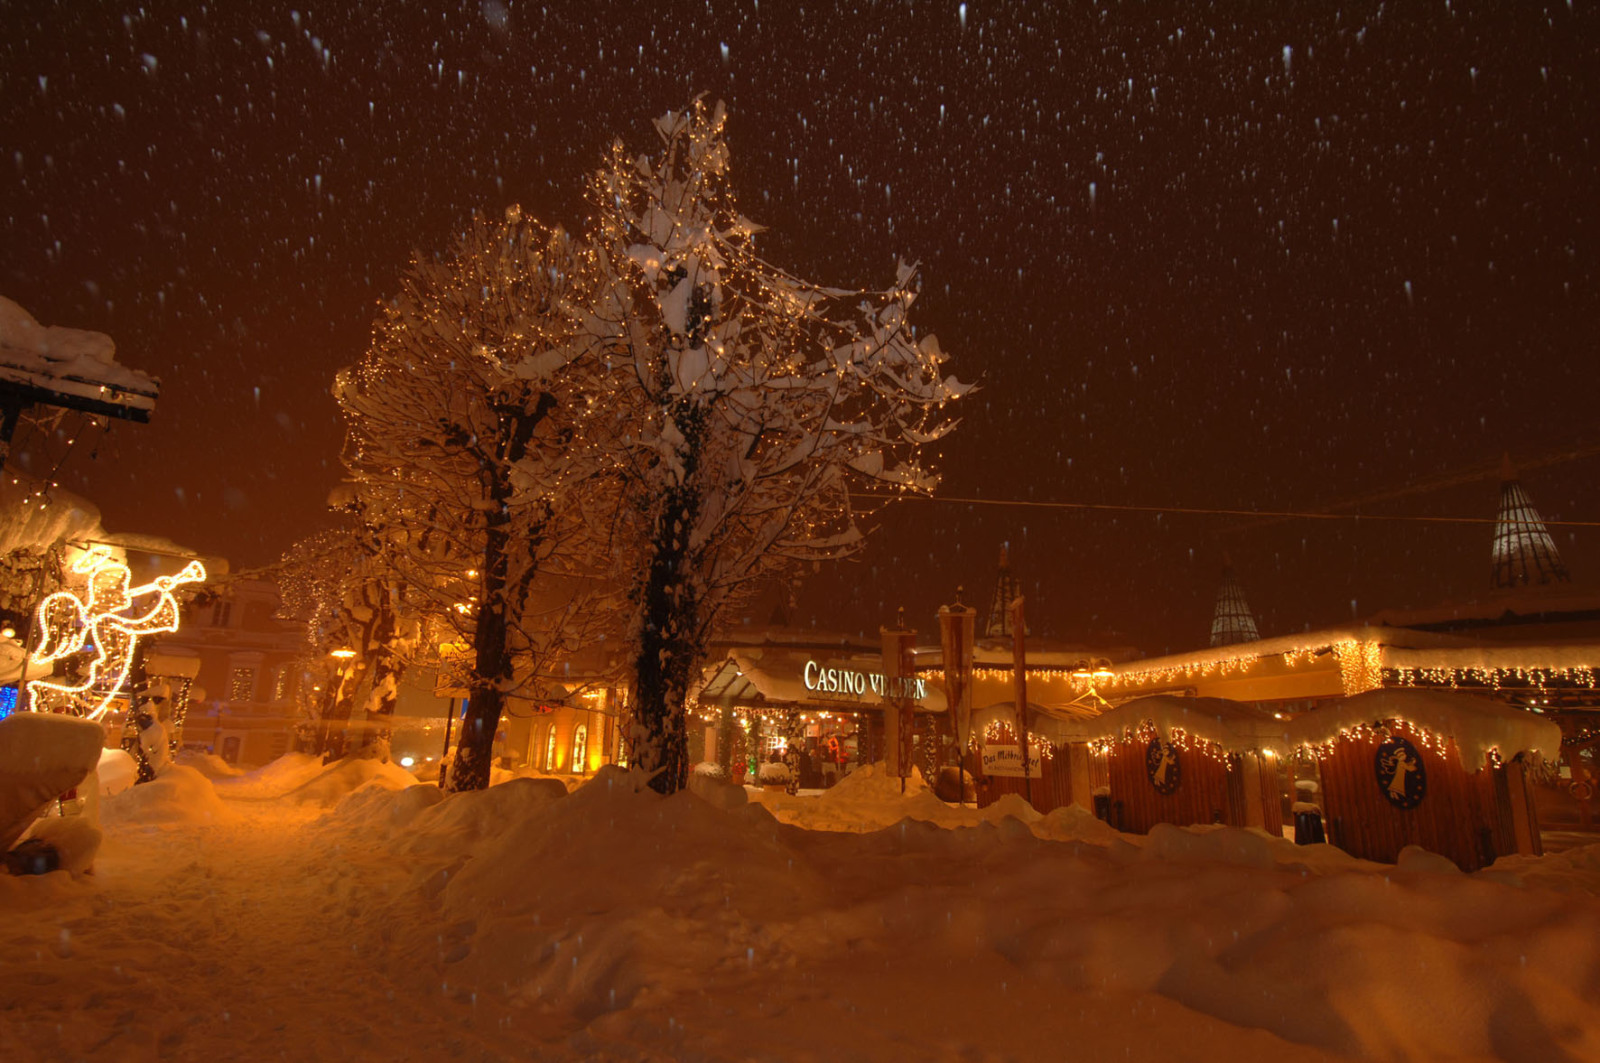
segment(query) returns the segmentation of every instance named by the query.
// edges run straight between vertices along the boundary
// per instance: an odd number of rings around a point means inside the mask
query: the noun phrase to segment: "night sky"
[[[18,461],[97,501],[111,530],[152,532],[256,566],[326,521],[322,503],[337,478],[341,426],[327,387],[335,370],[360,358],[378,299],[393,291],[411,250],[439,251],[473,212],[518,204],[549,221],[581,227],[584,181],[614,137],[651,151],[651,119],[701,93],[729,104],[736,183],[767,259],[826,285],[887,285],[899,255],[923,265],[922,327],[937,331],[958,375],[982,383],[945,451],[946,496],[1231,509],[1302,509],[1492,517],[1502,450],[1525,464],[1524,484],[1547,518],[1599,521],[1600,431],[1596,426],[1600,145],[1600,18],[1594,3],[1315,5],[1316,17],[1270,17],[1253,4],[739,3],[188,4],[0,3],[0,290],[45,322],[110,332],[125,363],[160,375],[164,389],[152,425],[117,424],[76,444],[20,435]],[[901,604],[918,627],[965,582],[969,601],[987,598],[1000,542],[1010,540],[1038,633],[1176,649],[1202,644],[1225,551],[1270,635],[1483,593],[1489,582],[1488,526],[1287,521],[1128,512],[1067,512],[915,502],[886,518],[863,561],[811,575],[798,603],[802,622],[870,632]],[[1595,528],[1555,531],[1577,582],[1600,587]]]

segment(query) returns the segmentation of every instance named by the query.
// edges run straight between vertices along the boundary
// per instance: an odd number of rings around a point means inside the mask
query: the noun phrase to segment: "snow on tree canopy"
[[[625,423],[613,433],[629,452],[618,462],[628,503],[639,515],[624,528],[636,541],[617,556],[632,589],[641,725],[630,748],[645,769],[667,768],[672,790],[687,776],[682,734],[683,701],[719,611],[761,581],[792,576],[803,563],[847,556],[862,547],[859,517],[906,491],[931,492],[938,480],[917,452],[956,426],[945,406],[970,389],[942,371],[946,357],[937,343],[914,337],[907,317],[918,287],[916,267],[900,262],[892,286],[875,292],[826,287],[797,278],[757,256],[753,240],[760,227],[739,211],[731,183],[724,110],[696,103],[655,122],[662,145],[657,155],[630,155],[618,144],[590,190],[598,218],[592,240],[599,287],[583,326],[611,372],[604,388]]]

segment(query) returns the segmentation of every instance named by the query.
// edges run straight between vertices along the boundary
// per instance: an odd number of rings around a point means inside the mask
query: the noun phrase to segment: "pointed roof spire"
[[[1494,529],[1492,545],[1492,587],[1497,590],[1571,582],[1568,572],[1541,516],[1521,486],[1516,469],[1507,453],[1502,460],[1500,505]]]
[[[1009,562],[1009,543],[1003,543],[1000,550],[999,561],[995,590],[982,631],[982,637],[988,639],[1009,639],[1012,634],[1010,618],[1010,605],[1021,592],[1018,582],[1012,573]]]
[[[1218,591],[1210,633],[1210,646],[1215,647],[1258,640],[1260,636],[1256,622],[1241,587],[1234,575],[1230,559],[1225,553],[1223,562],[1222,581]]]

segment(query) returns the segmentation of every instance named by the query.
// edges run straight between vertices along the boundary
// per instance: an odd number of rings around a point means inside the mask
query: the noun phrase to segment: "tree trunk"
[[[502,435],[495,461],[484,466],[485,492],[490,504],[486,512],[481,591],[473,637],[474,665],[468,704],[462,723],[454,765],[447,788],[452,792],[485,789],[489,786],[494,741],[504,707],[505,691],[514,674],[509,644],[508,597],[510,522],[508,503],[512,495],[509,469],[523,457],[537,425],[556,406],[553,396],[541,393],[532,410],[502,409]],[[526,594],[525,584],[518,593]]]
[[[685,704],[691,679],[703,658],[701,603],[688,559],[690,535],[698,512],[698,498],[687,485],[670,488],[653,532],[653,550],[642,595],[637,654],[635,661],[635,714],[630,744],[631,762],[651,774],[650,787],[664,794],[675,793],[687,784],[688,756]],[[684,473],[685,484],[693,474],[692,438]]]
[[[454,764],[447,787],[452,792],[486,789],[489,785],[494,739],[505,704],[504,683],[512,677],[505,606],[507,522],[503,510],[490,513],[485,540],[482,589],[473,639],[474,665],[468,703],[461,725]]]
[[[358,756],[388,760],[393,716],[398,694],[398,684],[406,666],[398,646],[400,631],[391,588],[385,583],[378,588],[377,610],[371,645],[374,649],[370,687],[363,706],[363,726],[351,752]]]

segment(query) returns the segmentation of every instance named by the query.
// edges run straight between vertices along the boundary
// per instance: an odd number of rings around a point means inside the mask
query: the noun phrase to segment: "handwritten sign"
[[[982,749],[982,767],[985,775],[1007,777],[1023,777],[1024,773],[1021,749],[1019,745],[984,745]],[[1027,776],[1039,778],[1041,773],[1040,758],[1036,749],[1030,752],[1027,767]]]

